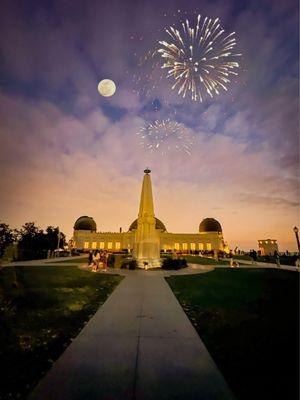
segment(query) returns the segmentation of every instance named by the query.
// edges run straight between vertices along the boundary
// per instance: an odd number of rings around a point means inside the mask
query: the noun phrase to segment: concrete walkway
[[[54,365],[47,375],[42,379],[29,398],[31,400],[123,400],[132,399],[139,400],[188,399],[202,400],[233,399],[231,392],[194,328],[188,319],[163,277],[167,273],[160,271],[121,271],[125,278]],[[190,273],[206,272],[211,268],[188,267]]]

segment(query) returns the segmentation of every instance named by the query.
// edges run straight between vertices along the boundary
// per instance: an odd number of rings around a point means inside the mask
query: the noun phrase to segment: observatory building
[[[92,217],[84,216],[77,219],[74,225],[74,230],[73,239],[75,248],[79,250],[90,250],[98,249],[113,252],[127,251],[133,253],[134,257],[138,259],[141,266],[145,261],[150,266],[159,266],[160,251],[173,252],[192,253],[196,251],[227,251],[227,246],[224,241],[221,224],[213,218],[205,218],[200,222],[198,233],[174,233],[168,232],[166,227],[162,221],[155,216],[150,174],[151,170],[145,169],[144,173],[138,218],[133,221],[126,232],[118,231],[120,232],[97,232],[97,228],[96,223]]]

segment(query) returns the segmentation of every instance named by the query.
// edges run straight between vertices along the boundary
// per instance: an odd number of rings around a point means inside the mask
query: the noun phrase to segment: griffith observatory
[[[168,232],[166,227],[162,221],[155,217],[150,171],[147,167],[144,172],[138,217],[131,224],[127,232],[122,232],[121,228],[119,232],[97,232],[97,227],[93,217],[82,216],[76,220],[74,225],[73,244],[76,249],[83,251],[99,249],[114,252],[127,251],[133,254],[133,257],[137,259],[139,266],[160,267],[160,251],[171,252],[193,253],[195,251],[228,251],[228,247],[224,239],[221,224],[213,218],[207,218],[203,219],[199,226],[199,232],[195,233],[174,233]]]

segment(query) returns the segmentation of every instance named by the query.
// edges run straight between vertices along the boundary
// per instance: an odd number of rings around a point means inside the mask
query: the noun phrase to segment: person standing
[[[274,253],[277,267],[280,268],[280,257],[277,251],[274,252]]]
[[[89,251],[88,260],[88,266],[92,266],[93,262],[93,251],[91,250]]]
[[[100,258],[99,250],[96,250],[93,256],[93,266],[92,270],[93,272],[97,272],[99,268],[99,264]]]
[[[257,254],[255,250],[253,250],[255,249],[251,250],[249,254],[250,254],[251,260],[252,265],[256,264],[257,256]]]
[[[231,249],[229,254],[230,260],[230,267],[233,267],[233,254]]]
[[[106,250],[104,250],[101,254],[100,262],[102,263],[103,271],[106,272],[107,270],[107,263],[108,255]]]

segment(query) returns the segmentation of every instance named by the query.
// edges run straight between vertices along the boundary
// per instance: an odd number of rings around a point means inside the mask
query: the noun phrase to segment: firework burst
[[[137,134],[140,138],[142,147],[146,149],[150,150],[150,152],[160,152],[161,155],[165,155],[170,152],[176,151],[177,152],[183,152],[191,156],[191,150],[193,143],[193,138],[189,136],[185,128],[182,124],[167,119],[165,120],[157,120],[152,123],[149,123],[146,127],[142,127]]]
[[[235,33],[226,34],[224,29],[221,27],[219,17],[214,20],[198,15],[196,26],[191,27],[188,20],[181,24],[181,29],[176,29],[171,26],[165,29],[167,36],[166,40],[159,41],[160,47],[157,51],[163,61],[161,68],[167,72],[167,78],[173,78],[175,81],[171,88],[177,90],[179,95],[185,97],[189,94],[194,101],[203,101],[203,97],[206,92],[211,97],[219,94],[221,90],[227,91],[227,87],[232,77],[238,75],[236,71],[240,64],[235,60],[242,54],[234,54],[233,50],[236,44]]]

